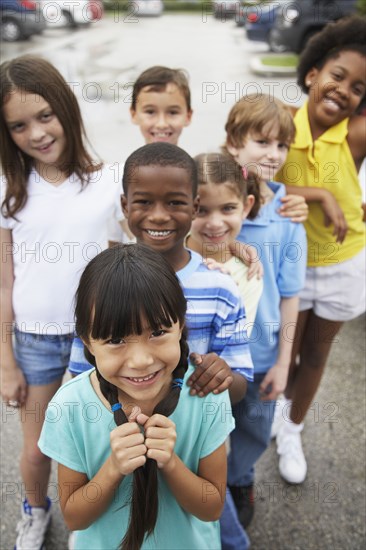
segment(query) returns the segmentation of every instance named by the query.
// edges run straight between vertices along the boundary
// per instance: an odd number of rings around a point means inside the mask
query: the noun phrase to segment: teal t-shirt
[[[91,369],[76,377],[62,386],[49,404],[39,443],[39,447],[44,454],[69,468],[86,474],[89,480],[94,477],[110,454],[110,433],[116,426],[111,411],[106,408],[95,392],[90,381]],[[193,397],[189,395],[189,387],[184,383],[177,407],[170,417],[176,425],[177,438],[175,452],[192,472],[197,473],[200,459],[209,455],[221,445],[234,427],[229,396],[227,391],[217,395],[210,394],[204,398]],[[178,503],[162,477],[159,473],[159,507],[157,523],[153,534],[144,541],[142,549],[169,550],[217,550],[221,549],[219,522],[204,522],[183,510]],[[87,529],[76,532],[75,550],[117,550],[127,528],[130,510],[129,501],[131,493],[132,474],[123,479],[115,496],[107,510]],[[97,498],[103,488],[91,486],[84,498],[92,500]],[[186,375],[185,381],[192,371],[191,366]],[[223,499],[226,493],[223,487]]]

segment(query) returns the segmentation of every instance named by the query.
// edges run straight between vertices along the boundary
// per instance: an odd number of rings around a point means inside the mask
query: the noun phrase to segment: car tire
[[[273,39],[272,31],[270,31],[267,38],[267,42],[269,46],[270,51],[276,53],[282,53],[286,51],[287,51],[287,47],[284,45],[278,45]]]
[[[3,18],[1,25],[1,32],[2,40],[9,42],[14,42],[23,38],[22,28],[19,23],[15,20],[11,18]]]

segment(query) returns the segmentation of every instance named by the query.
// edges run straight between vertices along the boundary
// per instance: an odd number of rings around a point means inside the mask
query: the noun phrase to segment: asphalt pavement
[[[242,30],[212,19],[202,20],[197,16],[166,16],[132,25],[105,18],[100,26],[71,33],[61,30],[15,45],[3,44],[2,60],[24,53],[43,53],[63,71],[69,82],[74,82],[92,144],[107,162],[123,161],[131,151],[142,144],[139,132],[129,121],[128,84],[146,67],[155,64],[186,68],[190,74],[194,108],[194,122],[183,134],[181,145],[192,154],[215,148],[224,140],[223,127],[228,110],[241,94],[252,92],[261,87],[268,93],[271,89],[285,101],[303,102],[292,78],[262,79],[249,73],[249,64],[254,54],[265,51],[262,45],[250,44],[244,40]],[[365,478],[366,439],[365,434],[365,316],[344,325],[334,344],[326,371],[305,423],[303,442],[308,464],[307,480],[300,486],[289,486],[279,477],[275,444],[271,445],[258,463],[255,490],[255,517],[248,530],[253,550],[363,550],[366,546],[365,519],[366,515]],[[21,429],[17,413],[1,403],[1,503],[0,550],[12,550],[23,490],[18,469],[21,441]],[[63,523],[57,500],[55,469],[53,468],[50,490],[53,506],[53,520],[47,540],[47,550],[67,550],[68,533]],[[97,101],[90,94],[95,89],[103,91],[102,98]],[[123,93],[117,102],[114,97],[116,81]]]
[[[366,509],[365,492],[365,317],[363,316],[344,325],[332,348],[330,359],[318,392],[306,419],[303,435],[303,444],[308,463],[308,475],[303,485],[291,486],[282,480],[278,472],[276,449],[274,441],[259,461],[256,473],[255,496],[255,517],[248,530],[253,550],[364,550],[366,541],[365,526]],[[21,442],[20,425],[17,414],[2,403],[1,436],[1,483],[2,487],[1,508],[1,550],[12,550],[15,539],[15,529],[19,514],[20,500],[23,490],[18,470]],[[55,468],[53,468],[49,495],[53,501],[53,519],[47,539],[47,550],[67,550],[68,532],[63,522],[57,499]]]

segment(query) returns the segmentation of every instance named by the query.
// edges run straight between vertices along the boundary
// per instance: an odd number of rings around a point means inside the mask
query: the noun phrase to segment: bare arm
[[[195,474],[188,469],[177,455],[174,455],[172,463],[168,470],[163,470],[164,476],[171,490],[181,507],[187,512],[197,517],[203,521],[214,521],[219,519],[221,515],[224,503],[226,483],[226,452],[224,444],[210,455],[200,460],[199,466],[198,475]]]
[[[60,488],[60,502],[61,508],[66,525],[71,530],[80,530],[85,529],[101,516],[107,508],[114,497],[114,493],[122,479],[123,476],[114,471],[109,457],[98,473],[93,479],[89,481],[86,475],[72,470],[61,464],[58,464],[58,480]],[[94,500],[85,498],[89,486],[95,487],[99,487],[99,497]]]
[[[27,390],[27,386],[22,372],[17,365],[14,356],[12,340],[13,324],[13,313],[12,300],[14,279],[12,250],[13,244],[11,231],[7,229],[1,228],[1,293],[0,297],[1,327],[1,354],[0,358],[1,374],[1,395],[5,401],[9,401],[13,400],[21,404],[25,402]]]
[[[324,213],[324,226],[334,225],[334,229],[333,233],[336,238],[336,242],[342,243],[345,239],[348,228],[348,226],[342,210],[334,196],[331,192],[325,189],[316,187],[305,187],[289,186],[285,185],[289,193],[300,195],[308,202],[319,202],[320,205]]]
[[[85,474],[77,472],[59,464],[58,469],[58,479],[60,486],[60,503],[65,522],[70,530],[82,530],[88,527],[104,513],[114,496],[115,491],[125,476],[131,473],[146,462],[146,453],[147,449],[144,443],[144,439],[137,422],[129,422],[115,428],[111,433],[111,454],[95,476],[90,481]],[[100,487],[100,496],[93,501],[85,498],[89,486]]]
[[[260,388],[263,400],[269,400],[276,399],[278,395],[284,391],[287,383],[288,374],[294,337],[295,337],[295,327],[298,314],[298,308],[299,298],[296,296],[289,298],[281,298],[280,308],[281,316],[281,323],[279,341],[279,349],[277,359],[275,365],[268,371],[261,384]]]
[[[352,155],[356,166],[357,171],[359,171],[361,167],[362,163],[365,158],[366,154],[366,117],[363,115],[354,115],[350,120],[348,127],[348,134],[347,139],[350,149]]]
[[[231,404],[233,405],[237,403],[243,399],[246,393],[247,389],[247,381],[245,377],[239,373],[234,371],[233,373],[232,371],[233,381],[229,389],[229,395]]]

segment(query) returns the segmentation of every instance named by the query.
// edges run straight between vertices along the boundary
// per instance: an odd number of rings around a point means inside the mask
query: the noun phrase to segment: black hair
[[[194,198],[197,193],[197,172],[195,163],[192,157],[185,151],[181,148],[175,145],[163,142],[158,142],[145,145],[134,151],[127,159],[124,167],[123,182],[123,188],[126,195],[130,181],[132,180],[139,167],[148,166],[158,166],[165,167],[170,166],[184,169],[188,173],[192,186],[192,193]]]
[[[186,308],[186,300],[174,271],[165,259],[157,252],[141,244],[126,244],[107,249],[95,257],[87,266],[82,274],[76,296],[76,333],[87,343],[92,339],[120,338],[132,334],[141,334],[143,329],[142,321],[147,321],[152,330],[157,330],[163,326],[170,326],[178,321],[183,330],[180,342],[181,354],[179,361],[171,377],[183,379],[188,366],[188,348],[186,331],[184,327]],[[146,534],[151,535],[155,527],[158,513],[158,493],[157,464],[155,460],[147,459],[145,465],[135,470],[133,476],[133,488],[129,524],[120,546],[121,550],[139,550]],[[118,400],[118,388],[103,378],[93,355],[85,348],[85,354],[89,362],[95,365],[101,391],[112,407]],[[166,397],[157,404],[153,412],[168,416],[173,412],[177,405],[181,389],[174,384]],[[117,426],[129,421],[122,408],[113,413]]]
[[[305,83],[306,76],[313,67],[321,69],[329,59],[336,58],[341,51],[355,51],[366,57],[366,43],[365,39],[366,33],[366,17],[358,15],[351,15],[353,16],[343,18],[335,22],[330,22],[319,32],[314,35],[307,43],[304,50],[301,54],[297,70],[297,83],[306,94],[310,88]]]

